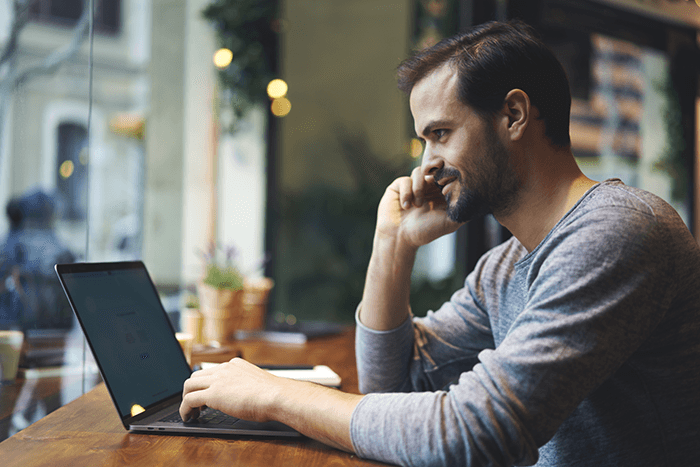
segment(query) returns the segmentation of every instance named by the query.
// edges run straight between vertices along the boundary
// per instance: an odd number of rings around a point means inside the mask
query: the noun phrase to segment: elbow
[[[369,374],[365,372],[358,371],[358,387],[361,394],[378,393],[405,392],[412,392],[414,389],[407,378],[388,379],[385,375],[375,373]]]

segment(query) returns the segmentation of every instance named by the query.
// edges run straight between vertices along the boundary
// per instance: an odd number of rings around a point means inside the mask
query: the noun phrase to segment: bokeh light
[[[287,93],[288,89],[288,85],[284,80],[280,79],[274,79],[267,85],[267,91],[268,95],[271,99],[275,99],[285,97]]]
[[[65,179],[69,178],[73,173],[75,168],[74,163],[70,160],[66,160],[61,164],[59,168],[59,175]]]
[[[413,138],[410,143],[410,153],[411,157],[415,159],[419,159],[422,155],[423,151],[423,146],[420,140],[416,138]]]
[[[291,110],[291,103],[286,97],[280,97],[282,98],[277,98],[273,100],[271,106],[271,110],[274,115],[278,117],[283,117],[287,115]]]
[[[221,48],[215,52],[213,59],[215,66],[220,69],[223,69],[229,66],[232,62],[233,54],[229,49],[225,48]]]

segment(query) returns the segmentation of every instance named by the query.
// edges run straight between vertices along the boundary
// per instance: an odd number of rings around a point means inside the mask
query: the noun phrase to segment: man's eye
[[[433,133],[438,139],[443,137],[447,132],[447,130],[443,129],[435,129]]]

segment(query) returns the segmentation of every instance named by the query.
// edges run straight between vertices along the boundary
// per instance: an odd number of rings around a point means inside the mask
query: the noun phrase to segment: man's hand
[[[395,180],[387,189],[379,204],[377,224],[359,317],[362,323],[372,329],[379,330],[393,330],[410,316],[410,287],[411,275],[417,248],[456,230],[462,225],[452,221],[447,214],[447,204],[439,188],[435,183],[432,175],[425,176],[420,167],[414,169],[410,177],[402,177]]]
[[[195,372],[184,384],[183,399],[180,409],[180,415],[184,421],[198,417],[200,408],[207,406],[245,420],[262,422],[269,421],[269,409],[273,404],[278,393],[277,389],[285,382],[280,378],[275,376],[240,358],[235,358],[230,361],[211,368]]]
[[[337,448],[352,452],[352,443],[350,437],[350,423],[353,410],[363,396],[349,394],[314,383],[293,380],[275,376],[240,358],[235,358],[230,361],[211,368],[193,373],[190,379],[185,381],[180,414],[185,421],[198,416],[201,408],[207,406],[245,420],[261,422],[275,420],[283,423],[312,438]]]
[[[442,236],[456,231],[461,225],[450,220],[447,214],[447,204],[439,188],[434,182],[432,175],[424,176],[419,166],[412,171],[411,177],[402,177],[395,180],[387,189],[379,204],[377,227],[377,234],[385,238],[395,239],[414,249],[426,244]]]

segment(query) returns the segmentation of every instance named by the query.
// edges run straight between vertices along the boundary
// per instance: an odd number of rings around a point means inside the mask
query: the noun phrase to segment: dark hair
[[[13,198],[7,203],[6,208],[6,212],[7,216],[10,221],[10,227],[13,229],[17,229],[22,223],[24,216],[21,207],[20,202],[17,198]]]
[[[480,25],[467,32],[445,39],[407,59],[398,67],[398,85],[401,90],[409,94],[416,83],[442,65],[448,63],[456,68],[459,77],[458,96],[461,101],[483,115],[493,115],[501,109],[506,95],[511,89],[521,89],[528,95],[533,106],[538,109],[540,118],[545,121],[545,135],[557,146],[570,146],[569,125],[571,98],[568,80],[563,67],[551,51],[539,38],[531,27],[520,21],[515,20],[508,22],[491,22]]]

